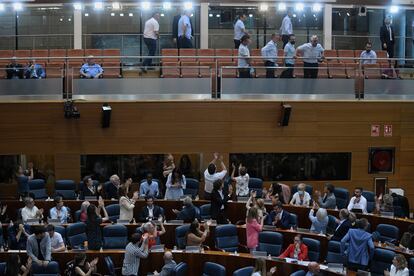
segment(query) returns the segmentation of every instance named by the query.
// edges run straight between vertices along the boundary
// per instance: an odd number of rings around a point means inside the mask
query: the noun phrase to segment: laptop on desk
[[[200,246],[186,246],[185,248],[185,252],[188,253],[200,253],[201,251],[201,250]]]
[[[97,201],[97,197],[95,196],[86,196],[85,195],[84,200],[89,201]]]
[[[363,213],[363,210],[359,208],[353,208],[351,211],[351,212],[356,213]]]
[[[33,219],[28,219],[26,220],[26,224],[31,225],[36,225],[40,224],[39,221],[39,219],[37,218]]]
[[[46,221],[48,221],[48,224],[57,225],[61,225],[61,221],[58,219],[50,219],[50,218]]]
[[[265,251],[254,251],[256,250],[252,251],[252,253],[253,257],[258,258],[263,258],[267,257],[267,252]]]
[[[163,244],[159,244],[161,245],[155,245],[151,247],[150,252],[164,252],[165,245]]]

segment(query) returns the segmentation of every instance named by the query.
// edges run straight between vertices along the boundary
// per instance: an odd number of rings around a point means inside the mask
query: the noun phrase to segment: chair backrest
[[[112,221],[117,221],[115,220],[119,219],[120,212],[120,208],[119,204],[111,204],[105,207],[107,211],[109,218]]]
[[[328,219],[327,232],[329,234],[333,234],[335,231],[338,225],[337,226],[336,218],[334,216],[330,215],[328,215]]]
[[[109,256],[105,256],[104,259],[108,272],[110,276],[114,276],[116,275],[115,273],[115,269],[114,264],[111,257]]]
[[[86,232],[86,226],[85,224],[81,222],[76,222],[78,223],[69,224],[66,230],[66,233],[68,244],[73,247],[83,245],[84,241],[88,240],[87,239]]]
[[[175,228],[175,234],[176,242],[178,249],[184,249],[186,245],[186,239],[185,241],[186,235],[186,234],[189,230],[190,226],[189,224],[185,224]]]
[[[106,249],[123,249],[126,247],[128,239],[128,231],[126,225],[117,224],[115,225],[108,225],[103,228],[103,248]]]
[[[191,178],[186,178],[186,189],[184,190],[184,194],[191,194],[192,196],[192,198],[194,198],[198,195],[199,189],[199,181],[195,179]]]
[[[414,276],[414,257],[412,257],[411,259],[410,257],[408,264],[410,276]]]
[[[59,265],[56,261],[51,261],[46,267],[38,264],[34,262],[32,263],[32,267],[31,267],[33,275],[34,274],[60,274]]]
[[[28,181],[29,181],[28,177],[24,176],[19,176],[17,177],[18,187],[18,192],[21,194],[25,194],[23,193],[29,192],[30,188],[29,187]]]
[[[296,228],[298,224],[298,222],[297,224],[298,219],[296,214],[290,213],[289,224],[290,227]]]
[[[28,181],[29,191],[29,192],[34,194],[35,199],[44,199],[48,198],[45,187],[45,181],[42,179],[33,179]]]
[[[310,261],[314,261],[318,262],[319,261],[320,253],[320,241],[314,239],[308,238],[303,238],[303,242],[308,248],[308,257]]]
[[[63,199],[67,199],[71,200],[76,199],[76,186],[75,181],[71,180],[57,180],[55,183],[55,191],[56,195],[59,195],[63,197]]]
[[[279,256],[283,245],[283,234],[277,232],[265,231],[259,233],[259,242],[258,251],[264,251],[273,256]]]
[[[165,48],[161,50],[162,62],[178,62],[178,49],[169,49]],[[165,56],[167,57],[164,57]]]
[[[363,191],[362,194],[366,199],[367,201],[367,212],[370,213],[374,210],[375,206],[375,193],[371,191]]]
[[[263,184],[263,180],[259,178],[250,178],[248,183],[249,191],[253,191],[252,190],[256,191],[256,196],[258,197],[262,197]]]
[[[220,225],[216,227],[215,232],[215,242],[216,248],[221,249],[228,252],[233,252],[238,250],[239,241],[238,238],[237,227],[234,225],[229,224],[225,225]]]
[[[215,55],[214,49],[198,49],[197,51],[197,55],[202,57],[205,56],[207,57],[205,58],[199,58],[197,59],[201,62],[214,62],[214,57],[213,59],[214,53]],[[211,58],[207,58],[210,57],[211,55]]]
[[[211,204],[203,204],[205,205],[201,205],[199,209],[200,209],[200,213],[201,219],[205,220],[206,219],[210,219],[211,217],[211,211],[210,213],[211,208]]]
[[[348,208],[347,207],[349,199],[349,192],[347,189],[343,188],[335,187],[334,192],[334,194],[336,198],[336,202],[338,209]]]
[[[36,50],[32,50],[31,55],[32,58],[35,58],[36,62],[36,63],[40,63],[44,64],[48,62],[49,52],[49,50],[47,49],[38,49]]]
[[[172,275],[175,276],[186,276],[187,274],[188,269],[188,265],[186,263],[182,262],[181,262],[174,267]]]
[[[395,256],[395,252],[388,250],[380,248],[375,248],[374,252],[374,256],[372,261],[370,270],[372,275],[384,275],[384,270],[389,270],[392,263],[392,261]]]
[[[393,225],[387,224],[378,224],[375,231],[379,233],[379,237],[378,237],[381,242],[394,242],[398,240],[399,238],[399,228]]]
[[[0,262],[0,275],[4,275],[5,273],[6,266],[6,262]]]
[[[307,273],[303,270],[299,270],[295,272],[294,271],[291,275],[290,273],[290,276],[305,276],[306,274]]]
[[[329,241],[328,244],[328,248],[327,257],[326,259],[327,263],[343,263],[344,261],[343,255],[341,254],[340,243],[339,241]]]
[[[253,273],[254,267],[252,266],[247,266],[249,267],[244,267],[236,270],[236,271],[233,272],[233,276],[249,276]]]
[[[226,271],[225,267],[219,264],[212,262],[205,262],[203,268],[203,276],[224,276],[226,275]]]

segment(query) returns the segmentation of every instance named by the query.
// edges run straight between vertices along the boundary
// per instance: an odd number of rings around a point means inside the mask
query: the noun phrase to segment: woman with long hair
[[[172,172],[169,174],[167,179],[166,186],[165,199],[170,200],[179,200],[184,194],[184,190],[186,187],[186,179],[184,175],[176,168],[174,168]]]
[[[135,203],[138,199],[138,192],[134,192],[132,199],[128,197],[128,193],[129,187],[127,186],[121,186],[118,191],[119,197],[120,212],[120,216],[119,219],[122,220],[132,221],[133,217],[133,211],[135,207]]]
[[[4,276],[24,276],[29,275],[32,263],[32,258],[28,257],[26,265],[22,265],[19,255],[15,253],[13,253],[8,258],[5,272]]]
[[[186,242],[186,246],[202,246],[204,242],[209,234],[209,223],[207,222],[204,223],[204,231],[201,230],[201,226],[198,220],[196,219],[190,224],[190,228],[186,234],[185,240]]]
[[[74,261],[74,271],[73,275],[87,276],[92,275],[97,271],[97,264],[99,259],[97,258],[94,259],[90,262],[87,261],[87,257],[85,253],[80,253],[75,256]]]
[[[87,236],[88,240],[88,249],[95,250],[99,250],[102,246],[102,236],[100,224],[104,221],[100,214],[100,210],[103,210],[105,219],[108,219],[108,215],[104,206],[104,202],[101,198],[98,202],[99,206],[98,208],[92,204],[87,208],[87,212],[86,231]]]
[[[263,216],[259,217],[258,209],[255,207],[251,207],[248,211],[248,213],[246,219],[246,231],[247,243],[247,247],[252,251],[256,250],[257,247],[259,242],[259,233],[262,231],[264,222],[264,218]]]
[[[255,262],[255,267],[251,276],[265,276],[267,275],[266,266],[266,260],[263,258],[257,258]]]
[[[233,192],[233,189],[231,185],[229,185],[229,191],[227,195],[223,189],[224,185],[223,181],[221,179],[217,180],[213,183],[213,189],[211,195],[211,206],[210,210],[211,214],[211,218],[217,221],[218,224],[225,224],[229,223],[229,221],[225,213],[227,205],[228,200],[230,200]]]
[[[397,254],[393,259],[392,264],[390,268],[390,271],[384,271],[384,275],[387,276],[408,276],[409,274],[409,270],[407,267],[407,261],[403,254]]]

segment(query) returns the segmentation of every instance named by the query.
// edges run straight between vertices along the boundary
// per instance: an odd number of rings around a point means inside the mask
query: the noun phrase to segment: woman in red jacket
[[[308,249],[306,245],[302,243],[302,236],[299,234],[294,237],[294,243],[289,245],[287,249],[278,257],[281,258],[291,258],[296,259],[301,261],[306,260],[308,260]]]

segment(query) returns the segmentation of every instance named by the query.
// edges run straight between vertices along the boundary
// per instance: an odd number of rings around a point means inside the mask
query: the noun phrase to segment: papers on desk
[[[307,261],[301,261],[296,259],[290,258],[285,258],[285,261],[288,263],[295,263],[305,266],[309,266],[307,265],[311,262]]]
[[[13,253],[26,253],[26,250],[10,250],[10,249],[6,252]]]
[[[183,250],[174,249],[170,251],[173,253],[182,253],[185,251]]]

